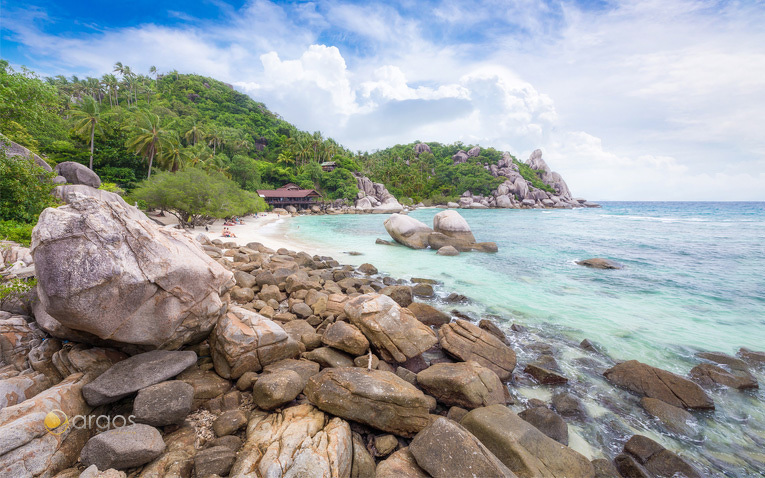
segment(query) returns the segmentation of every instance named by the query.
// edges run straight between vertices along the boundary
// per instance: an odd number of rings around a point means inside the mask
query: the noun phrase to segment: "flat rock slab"
[[[463,407],[469,409],[496,404],[505,404],[504,386],[497,375],[491,370],[473,361],[469,362],[449,363],[434,364],[417,374],[417,383],[429,394],[445,405]]]
[[[670,405],[660,400],[643,396],[639,404],[651,415],[657,418],[662,424],[664,428],[671,432],[691,437],[695,436],[697,433],[695,429],[697,422],[696,418],[689,412],[681,408]]]
[[[99,470],[106,470],[110,468],[121,469],[136,467],[149,462],[160,456],[165,449],[165,444],[160,433],[156,428],[143,424],[137,424],[109,430],[98,434],[91,438],[83,448],[80,457],[82,462],[85,466],[96,465]]]
[[[360,422],[387,432],[406,437],[411,437],[430,423],[429,415],[430,401],[419,389],[392,373],[378,370],[368,370],[355,368],[336,368],[326,369],[310,379],[304,391],[309,400],[323,411],[345,419]]]
[[[598,269],[621,269],[625,266],[617,262],[609,259],[599,258],[592,258],[579,261],[576,261],[577,264],[588,267]]]
[[[513,477],[517,476],[502,463],[499,459],[470,432],[455,422],[441,416],[434,422],[416,435],[410,444],[409,449],[419,466],[435,478],[474,477]]]
[[[631,360],[619,364],[605,371],[604,376],[615,385],[625,388],[640,395],[661,400],[671,405],[688,409],[714,409],[714,403],[699,385],[685,378],[673,373],[644,364],[635,360]]]
[[[701,385],[707,388],[711,388],[716,385],[720,385],[737,389],[754,389],[759,388],[756,378],[746,370],[741,370],[733,369],[729,371],[715,365],[709,364],[700,364],[691,370],[690,375],[692,379]]]
[[[186,382],[176,380],[159,383],[140,390],[134,401],[133,410],[136,422],[156,426],[163,426],[182,423],[191,410],[194,398],[194,388]]]
[[[94,406],[115,402],[139,390],[164,381],[179,374],[196,363],[197,357],[193,351],[171,351],[157,350],[136,355],[115,364],[91,383],[84,386],[82,392],[88,404]]]
[[[641,467],[649,472],[650,476],[681,476],[687,478],[700,478],[704,476],[691,464],[673,452],[664,448],[663,446],[647,437],[640,435],[635,435],[624,445],[624,453],[615,460],[617,467],[623,476],[635,476],[625,473]],[[624,455],[633,458],[634,462],[626,459]],[[635,462],[640,465],[636,468]]]
[[[438,333],[440,344],[447,353],[463,361],[474,361],[492,370],[504,381],[510,379],[516,364],[516,356],[515,352],[494,335],[465,320],[459,319],[454,322],[442,326]]]

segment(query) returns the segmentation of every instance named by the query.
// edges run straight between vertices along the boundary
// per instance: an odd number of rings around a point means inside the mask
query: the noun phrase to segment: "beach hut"
[[[292,183],[288,183],[278,189],[268,190],[257,190],[258,194],[272,207],[284,208],[288,206],[293,206],[298,209],[309,208],[316,203],[321,196],[318,192],[313,189],[302,189],[298,186]]]

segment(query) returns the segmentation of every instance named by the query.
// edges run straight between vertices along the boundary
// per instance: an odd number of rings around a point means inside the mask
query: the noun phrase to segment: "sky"
[[[42,75],[103,76],[119,61],[144,74],[153,64],[160,72],[173,70],[210,76],[234,85],[302,129],[321,132],[351,149],[371,151],[418,140],[493,146],[526,160],[534,149],[541,149],[548,166],[562,174],[574,195],[595,200],[765,200],[765,1],[648,0],[640,1],[427,0],[282,2],[261,0],[134,0],[128,3],[89,0],[25,1],[0,0],[0,56],[16,67],[24,65]]]

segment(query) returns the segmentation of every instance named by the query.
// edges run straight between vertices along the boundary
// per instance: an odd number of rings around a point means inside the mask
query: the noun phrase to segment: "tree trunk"
[[[152,145],[150,149],[149,163],[148,168],[148,172],[147,179],[149,179],[151,175],[151,170],[153,162],[154,152],[154,145]]]
[[[90,162],[89,166],[92,171],[93,169],[93,165],[94,143],[95,121],[94,123],[93,121],[91,128],[90,147]]]

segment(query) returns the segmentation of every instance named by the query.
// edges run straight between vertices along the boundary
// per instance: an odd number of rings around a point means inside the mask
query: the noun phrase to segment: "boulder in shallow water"
[[[564,445],[568,446],[569,442],[568,437],[568,428],[566,422],[558,415],[553,411],[543,406],[528,409],[518,414],[518,416],[535,427],[547,436]]]
[[[384,221],[385,229],[394,240],[399,243],[414,249],[423,249],[428,247],[428,235],[433,231],[425,224],[409,216],[398,214],[394,214]]]
[[[676,374],[650,366],[635,360],[631,360],[619,364],[605,371],[604,375],[609,381],[618,386],[623,387],[642,396],[659,399],[671,405],[688,409],[714,409],[714,403],[699,385]]]
[[[643,397],[640,402],[641,406],[651,415],[657,418],[665,429],[673,433],[691,437],[696,435],[695,427],[697,424],[696,418],[689,412],[681,408],[670,405],[660,400],[647,397]]]
[[[209,257],[197,242],[180,230],[159,228],[131,206],[84,196],[69,205],[44,210],[32,235],[32,250],[38,282],[37,291],[43,310],[61,325],[119,343],[132,344],[148,349],[175,349],[186,343],[200,340],[208,334],[224,307],[220,294],[233,285],[233,274]]]
[[[460,252],[455,248],[452,246],[448,245],[442,247],[437,250],[437,255],[446,256],[456,256],[460,254]]]
[[[609,259],[599,258],[593,258],[577,261],[575,262],[579,265],[597,269],[621,269],[625,266],[617,262]]]
[[[439,232],[451,238],[456,241],[468,244],[475,243],[475,238],[466,220],[455,210],[445,210],[436,214],[433,219],[433,228],[434,232]]]
[[[663,446],[647,437],[640,435],[635,435],[624,445],[624,453],[615,458],[615,463],[622,476],[636,476],[634,469],[642,471],[641,468],[647,471],[650,476],[668,477],[681,476],[687,478],[700,478],[704,475],[691,464],[673,452],[664,448]],[[639,467],[634,466],[636,461]]]
[[[715,365],[705,363],[696,366],[690,372],[691,378],[698,383],[706,388],[710,388],[716,385],[720,385],[737,389],[754,389],[759,388],[756,378],[746,370],[733,370],[729,371]]]

